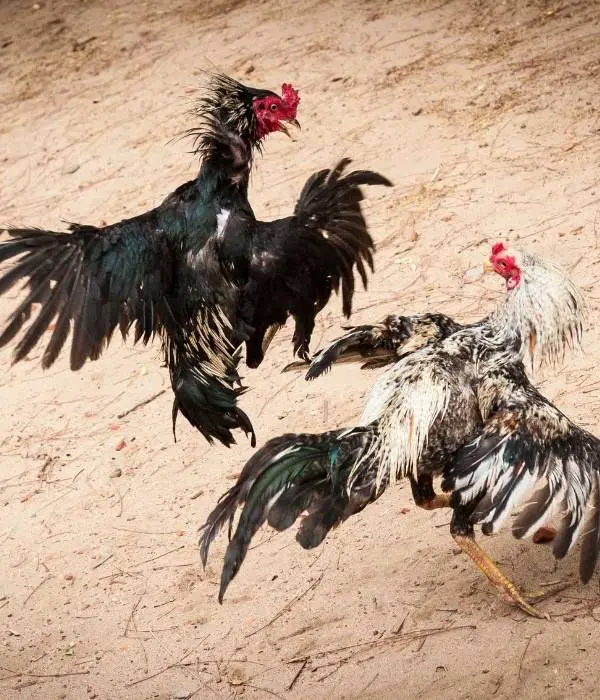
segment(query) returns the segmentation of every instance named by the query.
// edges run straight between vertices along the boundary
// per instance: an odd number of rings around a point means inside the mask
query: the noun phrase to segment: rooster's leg
[[[433,476],[430,474],[420,474],[417,480],[410,476],[410,481],[413,497],[416,505],[427,510],[431,510],[450,507],[450,494],[436,494],[433,485]]]
[[[502,592],[506,594],[526,613],[534,617],[549,619],[548,615],[540,612],[525,600],[523,596],[509,578],[505,576],[475,540],[473,527],[469,519],[471,509],[459,507],[454,510],[450,527],[452,536],[463,552],[467,554],[493,585]]]

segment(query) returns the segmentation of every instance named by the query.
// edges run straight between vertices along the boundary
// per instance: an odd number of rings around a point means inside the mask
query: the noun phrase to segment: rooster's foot
[[[549,614],[539,611],[529,603],[523,595],[513,583],[504,575],[493,561],[489,557],[472,536],[453,533],[453,537],[456,542],[464,553],[467,554],[488,579],[501,593],[505,594],[522,610],[529,615],[537,618],[550,620]]]

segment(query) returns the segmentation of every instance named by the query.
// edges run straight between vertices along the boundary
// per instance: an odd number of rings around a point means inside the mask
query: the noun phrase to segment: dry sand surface
[[[286,80],[300,88],[302,130],[295,141],[272,135],[255,170],[250,198],[258,214],[269,219],[290,212],[306,176],[345,155],[392,178],[395,190],[368,192],[367,214],[379,247],[370,290],[356,295],[354,322],[376,320],[391,312],[442,310],[466,321],[481,316],[503,294],[500,279],[465,279],[464,271],[480,263],[493,242],[504,239],[564,262],[590,302],[584,353],[569,358],[561,374],[537,377],[547,395],[581,424],[600,434],[599,238],[600,234],[600,4],[585,1],[475,2],[276,2],[161,2],[4,0],[0,7],[0,83],[1,225],[61,226],[61,219],[99,224],[146,210],[195,173],[197,164],[181,134],[205,69],[216,67],[249,83],[276,89]],[[104,358],[71,374],[65,358],[43,373],[38,356],[11,368],[9,348],[0,352],[2,397],[0,497],[0,695],[4,698],[534,698],[597,697],[600,618],[598,575],[587,588],[577,583],[577,551],[557,566],[548,548],[513,540],[508,530],[483,542],[513,579],[529,590],[560,582],[567,587],[539,604],[552,621],[531,619],[501,600],[455,546],[448,532],[448,513],[416,510],[406,484],[391,490],[309,553],[297,547],[292,530],[276,536],[262,530],[221,607],[215,600],[226,536],[217,539],[205,572],[198,561],[197,528],[253,450],[243,438],[231,450],[208,444],[182,419],[175,445],[170,428],[171,393],[156,347],[143,349],[115,341]],[[257,427],[259,442],[286,431],[316,431],[353,422],[375,374],[343,366],[319,382],[307,384],[300,375],[279,373],[291,357],[290,328],[284,329],[259,370],[243,372],[252,389],[241,401]],[[342,319],[338,299],[319,316],[312,349],[339,334]],[[13,294],[0,302],[1,318],[14,306]],[[124,415],[165,388],[157,399]]]

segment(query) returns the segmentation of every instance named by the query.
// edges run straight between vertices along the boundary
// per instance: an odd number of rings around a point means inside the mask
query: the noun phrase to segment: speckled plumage
[[[549,506],[560,504],[564,515],[554,549],[557,558],[567,553],[581,530],[588,500],[595,506],[583,541],[581,579],[588,580],[595,566],[600,545],[600,442],[593,436],[574,425],[532,386],[525,372],[523,360],[557,362],[565,348],[580,341],[584,303],[578,291],[559,268],[536,257],[519,253],[522,286],[509,289],[503,303],[485,319],[469,326],[459,326],[445,316],[436,333],[430,331],[433,315],[427,316],[424,326],[401,317],[388,317],[381,325],[353,329],[314,358],[320,374],[339,356],[360,354],[383,348],[386,361],[394,355],[401,358],[376,381],[357,426],[320,435],[288,435],[271,441],[252,458],[252,470],[259,470],[265,479],[277,471],[280,488],[267,494],[243,472],[220,511],[220,519],[210,514],[202,538],[203,559],[226,514],[231,519],[239,505],[243,514],[225,559],[220,598],[241,564],[254,529],[244,533],[245,521],[260,506],[260,524],[276,509],[280,526],[289,527],[305,507],[312,527],[318,524],[319,536],[307,542],[322,541],[327,531],[377,498],[397,478],[409,478],[418,504],[427,507],[435,498],[432,476],[442,475],[444,490],[453,491],[452,533],[472,537],[474,523],[482,522],[485,535],[491,533],[536,484],[542,483],[543,500],[534,501],[515,522],[515,535],[523,537],[546,518]],[[394,339],[391,318],[399,332]]]

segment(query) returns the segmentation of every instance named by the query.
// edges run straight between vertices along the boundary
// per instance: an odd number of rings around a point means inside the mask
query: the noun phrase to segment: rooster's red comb
[[[295,118],[297,108],[300,101],[300,97],[298,91],[295,90],[291,84],[284,83],[281,88],[281,92],[282,100],[290,110],[292,118]]]
[[[506,246],[502,242],[498,242],[492,246],[492,252],[490,257],[490,261],[501,253],[506,250]]]

